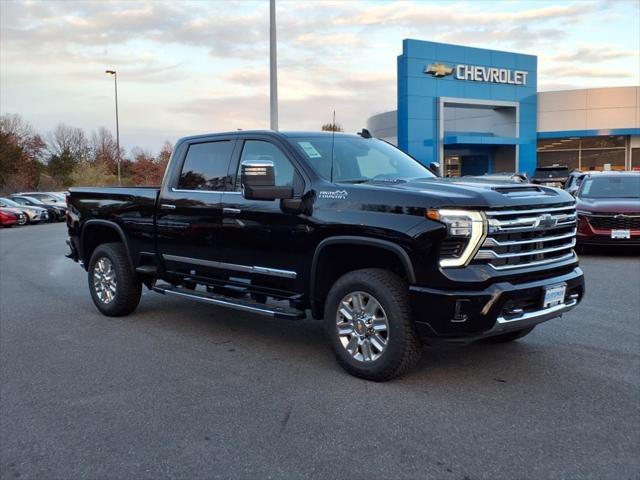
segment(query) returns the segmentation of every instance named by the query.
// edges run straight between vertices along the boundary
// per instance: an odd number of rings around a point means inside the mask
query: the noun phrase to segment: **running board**
[[[212,293],[186,289],[167,285],[156,286],[152,289],[157,293],[173,295],[242,311],[264,315],[282,319],[295,320],[303,319],[306,315],[305,311],[296,309],[254,302],[250,300],[227,297],[223,295]]]

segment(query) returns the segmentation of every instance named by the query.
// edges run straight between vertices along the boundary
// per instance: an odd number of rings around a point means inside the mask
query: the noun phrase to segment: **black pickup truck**
[[[207,302],[215,305],[286,319],[321,318],[338,361],[351,374],[373,380],[387,380],[405,372],[418,360],[423,342],[512,341],[529,333],[537,324],[562,315],[578,304],[584,293],[584,279],[575,254],[576,217],[573,197],[563,191],[545,186],[477,179],[438,178],[420,163],[389,144],[368,135],[256,131],[191,136],[178,141],[160,188],[72,188],[68,200],[69,257],[81,263],[88,273],[89,290],[96,307],[107,316],[129,315],[139,303],[142,285],[158,293]]]

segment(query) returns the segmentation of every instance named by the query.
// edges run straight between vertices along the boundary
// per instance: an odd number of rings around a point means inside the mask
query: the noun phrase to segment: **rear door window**
[[[227,140],[210,142],[193,144],[189,146],[179,179],[178,188],[182,190],[190,190],[221,191],[225,189],[226,178],[235,141]]]

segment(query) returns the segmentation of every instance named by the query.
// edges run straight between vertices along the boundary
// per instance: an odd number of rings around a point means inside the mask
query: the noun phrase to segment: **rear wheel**
[[[517,340],[529,334],[536,327],[527,328],[506,333],[499,335],[489,337],[483,340],[488,343],[505,343]]]
[[[336,357],[341,366],[352,375],[374,381],[384,381],[402,375],[418,362],[421,352],[421,346],[416,334],[409,304],[407,285],[401,278],[391,272],[380,269],[365,269],[348,273],[338,279],[328,294],[325,309],[325,325],[328,336]]]
[[[109,316],[124,316],[134,311],[140,300],[142,283],[136,278],[135,273],[130,265],[126,250],[121,243],[108,243],[99,245],[92,254],[88,270],[88,280],[90,292],[95,305],[102,314]]]

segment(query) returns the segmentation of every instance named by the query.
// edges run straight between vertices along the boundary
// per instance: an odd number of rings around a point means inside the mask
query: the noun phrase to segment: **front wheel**
[[[93,301],[100,312],[108,316],[124,316],[134,311],[140,301],[142,284],[137,278],[129,262],[128,256],[123,244],[119,243],[106,243],[98,246],[92,254],[88,270],[88,279],[89,287]]]
[[[336,358],[345,370],[355,376],[375,381],[384,381],[400,376],[417,363],[421,353],[421,346],[416,334],[411,313],[406,282],[392,272],[380,269],[365,269],[348,273],[338,279],[328,294],[325,307],[325,327]]]

